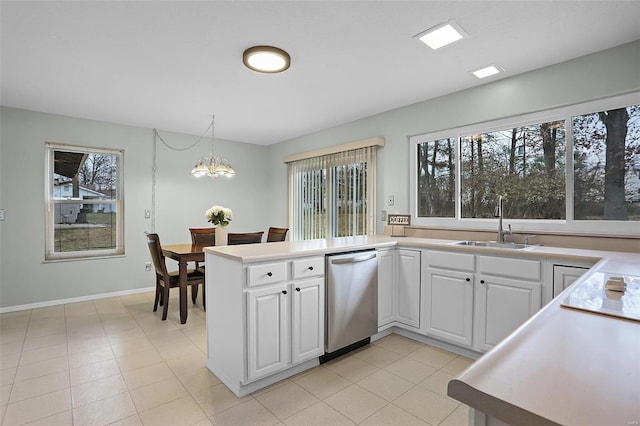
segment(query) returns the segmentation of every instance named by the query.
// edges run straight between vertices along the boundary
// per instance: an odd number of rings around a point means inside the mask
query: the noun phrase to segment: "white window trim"
[[[108,149],[58,143],[46,142],[45,147],[45,233],[45,244],[44,263],[50,262],[107,258],[123,256],[125,252],[124,247],[124,150],[118,149]],[[51,209],[53,205],[67,203],[67,200],[54,200],[53,196],[54,190],[52,176],[54,168],[54,157],[53,152],[56,150],[64,150],[72,152],[87,152],[119,155],[117,186],[116,193],[118,198],[114,200],[83,200],[83,204],[115,204],[118,216],[118,223],[116,237],[116,245],[114,249],[67,252],[54,252],[54,215]]]
[[[503,218],[503,222],[511,225],[514,233],[568,233],[580,235],[609,235],[640,236],[640,227],[637,221],[599,221],[573,220],[573,154],[573,139],[571,117],[640,103],[640,92],[634,93],[521,115],[508,117],[483,123],[477,123],[452,129],[438,131],[409,137],[410,153],[410,211],[412,224],[416,226],[473,230],[496,230],[498,219],[485,219],[461,218],[460,197],[461,193],[460,166],[460,138],[475,133],[495,131],[537,123],[562,120],[566,122],[566,167],[565,171],[566,193],[566,220],[544,220]],[[421,143],[446,138],[456,138],[455,203],[456,218],[433,218],[417,217],[417,145]]]

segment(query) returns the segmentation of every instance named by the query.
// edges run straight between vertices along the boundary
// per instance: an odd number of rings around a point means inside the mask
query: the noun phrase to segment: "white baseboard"
[[[155,287],[147,287],[145,288],[140,288],[109,293],[105,293],[85,296],[63,299],[26,304],[7,307],[0,307],[0,314],[25,310],[34,309],[53,306],[79,302],[95,300],[113,297],[149,292],[155,290]]]

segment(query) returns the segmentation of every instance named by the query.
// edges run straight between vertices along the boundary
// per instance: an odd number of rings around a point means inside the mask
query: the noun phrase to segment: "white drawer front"
[[[536,260],[512,258],[508,258],[485,256],[478,256],[478,272],[485,274],[528,280],[541,281],[541,262]]]
[[[292,279],[302,279],[311,277],[324,276],[324,257],[315,257],[311,258],[308,258],[297,260],[292,261]]]
[[[475,255],[471,254],[453,252],[431,251],[427,251],[427,262],[430,267],[472,272],[475,270]]]
[[[260,265],[247,266],[247,285],[250,287],[276,283],[286,280],[286,262],[280,263],[272,263]]]

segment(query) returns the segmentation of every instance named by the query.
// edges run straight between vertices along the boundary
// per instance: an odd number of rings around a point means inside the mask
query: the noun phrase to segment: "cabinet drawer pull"
[[[485,280],[481,280],[480,283],[484,285],[485,284]]]
[[[286,290],[282,290],[282,293],[286,295],[287,293],[287,291]]]
[[[296,287],[296,291],[299,292],[300,292],[301,289],[298,287]]]
[[[470,278],[466,278],[466,281],[469,282],[470,282]]]
[[[312,271],[313,271],[314,267],[313,269],[313,266],[309,266],[308,269]]]
[[[267,276],[271,277],[273,275],[272,272],[268,272],[267,275]]]

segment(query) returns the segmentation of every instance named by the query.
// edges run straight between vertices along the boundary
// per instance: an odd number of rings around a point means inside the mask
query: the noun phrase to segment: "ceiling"
[[[204,135],[215,113],[215,138],[268,145],[406,105],[493,81],[640,39],[640,1],[478,1],[124,1],[1,1],[1,103],[6,106],[195,135]],[[260,74],[243,67],[241,54],[247,48],[259,44],[273,45],[288,51],[292,58],[291,68],[282,74]],[[434,52],[412,36],[453,18],[471,37]],[[505,73],[480,81],[468,72],[493,63],[503,68]]]

